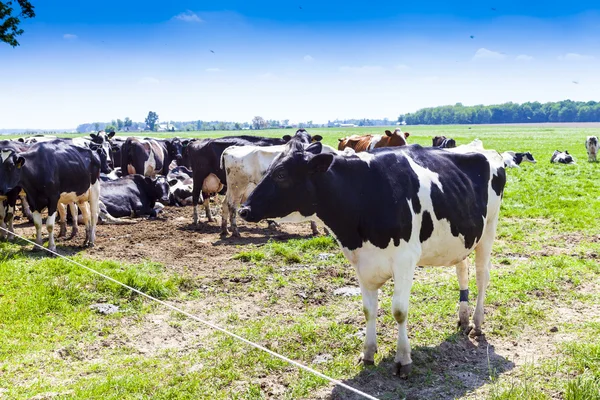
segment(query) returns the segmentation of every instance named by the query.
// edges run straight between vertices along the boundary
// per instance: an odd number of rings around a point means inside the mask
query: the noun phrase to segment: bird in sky
[[[572,81],[572,83],[576,84],[580,84],[579,83],[578,81]]]
[[[473,39],[474,39],[475,36],[474,35],[470,35],[470,38]]]
[[[215,52],[212,50],[209,51],[214,54]]]

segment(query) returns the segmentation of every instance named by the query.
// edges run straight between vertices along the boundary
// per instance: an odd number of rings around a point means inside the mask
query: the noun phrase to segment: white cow
[[[221,235],[225,237],[228,233],[227,226],[227,219],[230,219],[232,236],[239,237],[240,235],[236,221],[236,211],[240,204],[245,201],[264,176],[269,166],[285,149],[287,145],[277,145],[275,146],[232,146],[224,150],[221,159],[220,166],[226,173],[227,190],[225,199],[222,204],[222,228]],[[287,218],[276,219],[280,222],[302,222],[310,219],[292,215]],[[323,145],[322,153],[329,153],[340,154],[345,153],[337,150],[330,146]],[[318,234],[316,222],[311,220],[311,228],[314,235]]]

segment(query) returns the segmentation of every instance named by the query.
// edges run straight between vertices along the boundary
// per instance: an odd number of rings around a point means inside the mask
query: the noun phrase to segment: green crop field
[[[231,247],[229,256],[217,259],[213,270],[199,273],[150,258],[125,263],[110,251],[110,239],[106,237],[104,262],[82,250],[74,258],[125,283],[164,300],[381,399],[600,399],[600,163],[589,163],[584,145],[586,135],[600,136],[600,128],[582,127],[524,126],[407,126],[409,142],[430,146],[432,136],[444,134],[463,145],[478,137],[488,149],[531,151],[538,162],[507,170],[507,183],[493,255],[493,267],[485,306],[484,339],[478,340],[462,336],[456,329],[459,292],[453,267],[418,268],[411,296],[408,326],[413,353],[413,374],[403,381],[392,374],[397,332],[391,312],[391,281],[382,288],[377,330],[379,349],[375,366],[365,367],[359,363],[365,324],[360,296],[334,296],[335,289],[358,285],[355,274],[331,237],[300,237],[283,241],[247,242]],[[61,259],[49,259],[20,242],[0,244],[0,399],[262,399],[359,399],[356,395],[151,302]],[[337,138],[351,134],[382,133],[384,128],[355,128],[347,129],[308,129],[309,133],[322,135],[325,143],[337,147]],[[212,245],[208,259],[221,249],[217,228],[194,234],[198,248],[187,249],[191,254]],[[555,149],[568,150],[578,162],[574,165],[550,165],[549,159]],[[119,306],[119,312],[104,317],[89,308],[90,304],[106,302]],[[256,132],[175,132],[178,137],[209,137]],[[258,132],[273,137],[294,133],[289,129]],[[474,265],[470,266],[472,304],[476,294]],[[177,240],[193,233],[182,229]],[[186,217],[191,223],[191,209],[185,209]],[[72,249],[58,245],[59,252]]]

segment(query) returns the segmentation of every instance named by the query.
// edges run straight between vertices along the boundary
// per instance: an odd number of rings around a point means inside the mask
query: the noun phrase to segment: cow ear
[[[331,165],[334,159],[333,154],[329,153],[321,153],[323,154],[318,154],[311,158],[308,163],[308,170],[310,175],[317,173],[323,173],[327,171]]]
[[[316,142],[309,145],[309,146],[305,148],[305,152],[311,153],[317,155],[315,154],[320,154],[322,151],[322,145],[320,142]]]
[[[98,136],[96,134],[92,133],[90,133],[90,137],[92,138],[96,138]]]
[[[168,184],[170,185],[168,186],[173,186],[179,181],[176,179],[173,179],[169,180]]]
[[[149,185],[151,185],[155,182],[154,181],[152,178],[148,177],[144,177],[145,182]]]
[[[287,142],[291,140],[291,136],[289,135],[285,135],[281,138],[286,142]]]
[[[107,136],[109,139],[115,136],[116,132],[115,131],[111,131]]]
[[[385,133],[387,136],[392,136],[392,132],[388,130],[386,130]]]
[[[18,141],[24,143],[25,142],[24,138],[18,138]]]
[[[15,162],[15,166],[20,169],[24,164],[25,163],[25,159],[22,157],[18,157]]]
[[[405,138],[407,138],[411,135],[410,134],[409,132],[403,132]]]
[[[313,141],[315,142],[319,142],[324,138],[320,135],[314,135],[312,138]]]

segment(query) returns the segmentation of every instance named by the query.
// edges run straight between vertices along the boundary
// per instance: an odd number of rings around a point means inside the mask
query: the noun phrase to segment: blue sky
[[[149,110],[156,111],[162,120],[225,120],[248,121],[256,114],[268,119],[312,120],[318,123],[337,118],[391,118],[423,107],[447,104],[488,104],[509,101],[600,100],[600,3],[588,1],[567,2],[515,1],[480,2],[466,1],[390,2],[374,0],[367,2],[309,1],[283,2],[106,1],[102,2],[65,1],[35,2],[37,17],[23,24],[25,31],[16,49],[0,44],[0,128],[73,128],[80,123],[128,117],[141,122]]]

